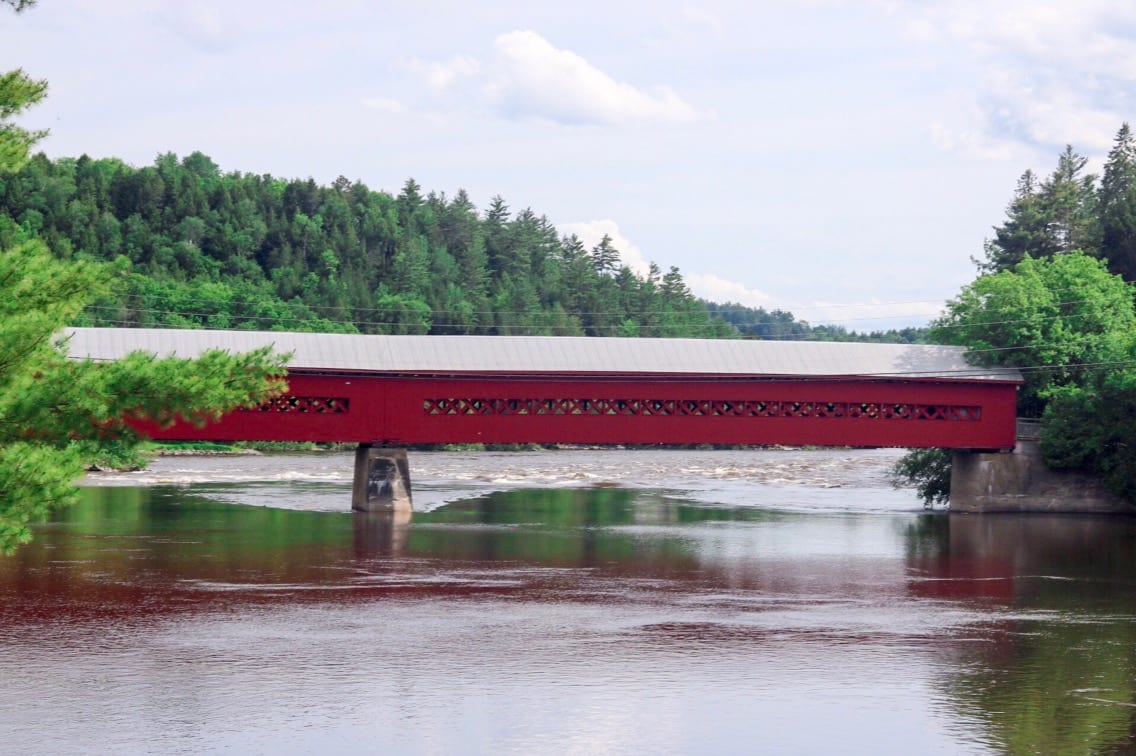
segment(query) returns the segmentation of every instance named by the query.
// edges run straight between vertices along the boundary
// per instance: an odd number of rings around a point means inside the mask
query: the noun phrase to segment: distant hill
[[[769,340],[795,340],[848,341],[884,343],[923,343],[929,329],[912,327],[865,333],[850,331],[842,326],[824,325],[811,325],[806,321],[795,318],[791,313],[781,310],[768,311],[763,308],[753,308],[730,302],[723,304],[700,300],[709,313],[715,318],[721,318],[734,327],[742,337]]]
[[[17,174],[0,174],[0,245],[30,234],[42,237],[60,258],[85,257],[117,263],[124,279],[119,293],[88,308],[77,324],[434,334],[507,334],[860,339],[842,329],[812,327],[784,312],[709,303],[694,298],[676,267],[664,272],[654,265],[641,277],[624,265],[608,237],[589,250],[576,236],[561,237],[549,219],[527,208],[514,213],[500,196],[480,212],[462,189],[452,197],[424,190],[411,178],[395,197],[341,177],[327,187],[305,180],[222,171],[209,157],[197,151],[180,159],[171,153],[159,156],[151,166],[136,168],[117,159],[67,158],[52,160],[40,153]]]

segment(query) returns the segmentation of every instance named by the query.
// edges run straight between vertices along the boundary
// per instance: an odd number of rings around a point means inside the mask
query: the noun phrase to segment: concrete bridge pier
[[[356,451],[352,500],[352,510],[364,512],[377,512],[409,515],[412,510],[411,484],[406,450],[379,447],[368,444],[360,444]]]

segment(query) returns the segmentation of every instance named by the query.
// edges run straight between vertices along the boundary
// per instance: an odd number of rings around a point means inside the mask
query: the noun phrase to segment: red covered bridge
[[[868,447],[937,447],[1000,451],[1014,447],[1016,390],[1022,379],[1015,370],[976,368],[967,363],[961,348],[915,345],[727,340],[498,336],[384,336],[268,332],[71,328],[70,353],[73,358],[114,359],[136,350],[191,358],[210,348],[238,352],[266,346],[290,353],[287,394],[257,408],[237,411],[202,427],[180,422],[166,429],[144,424],[142,430],[158,440],[248,440],[350,442],[391,446],[435,443],[712,444],[779,444]]]

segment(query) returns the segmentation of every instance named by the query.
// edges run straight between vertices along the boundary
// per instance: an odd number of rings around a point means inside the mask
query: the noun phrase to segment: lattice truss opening
[[[347,413],[349,409],[349,398],[310,397],[283,395],[272,399],[259,406],[249,409],[249,411],[287,413],[340,414]]]
[[[865,402],[651,399],[586,399],[430,398],[423,401],[425,415],[540,415],[563,416],[579,415],[762,417],[878,419],[964,421],[975,422],[981,420],[981,408],[977,406]]]

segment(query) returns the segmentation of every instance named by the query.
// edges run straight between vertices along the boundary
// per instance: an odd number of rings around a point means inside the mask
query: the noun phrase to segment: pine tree
[[[1107,260],[1111,271],[1122,276],[1129,281],[1136,281],[1136,142],[1126,121],[1119,130],[1105,166],[1099,196],[1099,211],[1101,230],[1100,255]]]
[[[611,236],[605,233],[600,242],[591,252],[592,263],[597,273],[603,276],[612,276],[619,270],[621,259],[618,250],[613,246]]]
[[[1083,174],[1088,159],[1076,153],[1071,145],[1067,145],[1065,151],[1059,156],[1058,165],[1054,172],[1041,187],[1040,196],[1042,207],[1046,217],[1046,229],[1051,245],[1051,254],[1067,254],[1075,250],[1092,254],[1099,248],[1099,226],[1096,216],[1096,176]]]
[[[1037,176],[1032,170],[1026,170],[1019,179],[1014,196],[1007,209],[1007,220],[999,227],[995,227],[995,238],[987,241],[985,247],[987,259],[979,265],[987,272],[995,272],[1011,268],[1027,256],[1040,256],[1048,246],[1046,238],[1046,225],[1042,209]]]
[[[42,518],[53,508],[72,502],[77,494],[73,484],[85,465],[112,446],[136,440],[126,420],[131,417],[147,417],[164,423],[179,415],[188,419],[203,419],[245,404],[254,404],[283,389],[281,361],[266,350],[238,356],[214,351],[198,360],[158,359],[152,355],[134,354],[113,363],[71,360],[58,340],[61,329],[110,286],[116,270],[89,262],[65,262],[54,257],[43,242],[27,233],[0,246],[0,552],[8,552],[30,539],[29,523]],[[22,166],[37,134],[15,126],[7,120],[42,98],[46,87],[17,71],[0,75],[0,174]],[[17,11],[29,4],[15,3]]]
[[[1057,167],[1047,179],[1039,184],[1035,174],[1028,170],[1020,178],[1004,224],[995,228],[995,238],[986,243],[986,260],[978,263],[983,272],[995,272],[1010,269],[1026,257],[1045,258],[1078,250],[1091,254],[1097,254],[1101,229],[1096,216],[1096,176],[1083,174],[1088,159],[1075,152],[1070,145],[1059,157]]]

